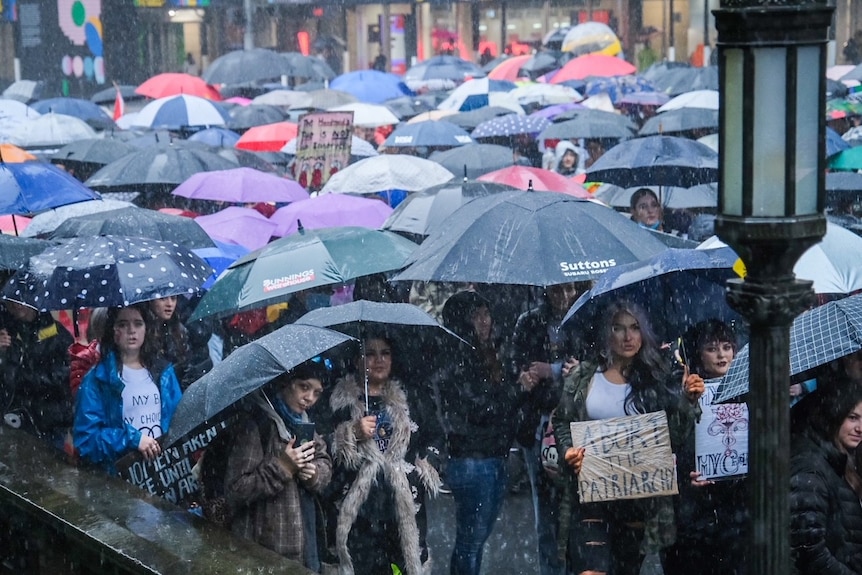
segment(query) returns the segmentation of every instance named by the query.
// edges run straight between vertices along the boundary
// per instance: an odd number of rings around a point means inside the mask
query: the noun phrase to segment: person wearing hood
[[[554,171],[566,177],[572,177],[584,173],[585,150],[580,149],[571,142],[567,140],[562,140],[556,145],[554,155]]]

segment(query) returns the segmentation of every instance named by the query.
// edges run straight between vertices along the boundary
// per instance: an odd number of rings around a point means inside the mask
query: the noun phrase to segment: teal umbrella
[[[223,317],[238,312],[286,301],[292,293],[321,286],[343,284],[363,276],[401,269],[417,245],[395,233],[352,226],[306,230],[300,226],[298,233],[277,240],[233,263],[201,300],[191,319],[194,320],[209,316]]]

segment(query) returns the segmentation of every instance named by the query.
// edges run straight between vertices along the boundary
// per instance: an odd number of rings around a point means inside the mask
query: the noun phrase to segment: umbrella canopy
[[[317,81],[323,81],[332,80],[337,75],[326,61],[317,57],[303,54],[299,52],[286,52],[279,55],[288,61],[291,66],[291,72],[288,76]]]
[[[387,100],[404,96],[412,96],[413,93],[399,76],[375,70],[356,70],[336,77],[330,83],[330,88],[351,94],[360,102],[379,104]]]
[[[269,242],[277,226],[264,216],[254,209],[235,206],[231,206],[210,215],[199,216],[194,220],[212,239],[222,242],[240,245],[252,251],[263,247]]]
[[[473,199],[516,189],[510,186],[489,182],[452,180],[409,195],[398,206],[380,227],[382,229],[421,236],[427,236],[453,213],[465,203]]]
[[[276,106],[286,109],[293,107],[302,108],[311,106],[311,98],[308,93],[295,91],[284,89],[277,89],[255,97],[252,101],[253,104],[269,105]]]
[[[591,197],[590,193],[572,178],[568,178],[557,173],[539,168],[515,165],[484,174],[478,178],[479,181],[492,182],[510,186],[520,190],[537,190],[563,193],[578,198],[586,199]]]
[[[30,258],[27,266],[16,273],[3,289],[2,298],[18,301],[40,310],[61,310],[76,307],[100,307],[123,306],[168,296],[197,293],[212,270],[204,261],[187,249],[173,243],[146,239],[111,236],[73,238]]]
[[[33,238],[26,238],[4,233],[0,235],[0,270],[15,270],[25,265],[28,261],[30,257],[39,254],[55,243]]]
[[[297,137],[298,131],[298,124],[291,122],[283,121],[254,127],[247,130],[240,138],[235,145],[238,148],[253,151],[280,151],[285,145],[289,141]]]
[[[34,109],[23,102],[16,100],[4,98],[0,98],[0,120],[25,120],[28,118],[35,118],[42,115]]]
[[[576,57],[568,62],[554,74],[549,82],[557,84],[570,80],[582,80],[590,76],[623,76],[636,73],[636,67],[622,59],[601,54],[589,54]]]
[[[31,218],[14,214],[0,215],[0,235],[4,234],[11,235],[18,237],[23,235],[29,225]]]
[[[198,172],[237,168],[237,164],[200,146],[189,146],[169,144],[160,144],[149,147],[128,155],[105,166],[87,180],[85,184],[100,191],[116,191],[129,190],[140,191],[144,188],[174,188]]]
[[[386,154],[363,159],[343,169],[332,176],[322,188],[321,193],[339,193],[372,194],[384,191],[393,190],[417,191],[433,185],[451,180],[455,175],[435,162],[413,156],[396,154]]]
[[[606,94],[614,105],[618,104],[625,95],[632,93],[637,93],[647,91],[655,92],[656,88],[649,81],[642,77],[637,75],[620,75],[616,76],[609,76],[599,77],[591,76],[586,79],[586,85],[583,90],[584,96],[592,97],[602,94]]]
[[[231,408],[247,396],[261,388],[277,377],[288,372],[295,367],[353,339],[341,333],[325,328],[308,325],[289,324],[237,349],[186,390],[177,406],[169,433],[164,442],[164,446],[170,446],[200,428],[209,427],[227,418]]]
[[[438,105],[438,109],[445,110],[468,111],[490,105],[489,94],[496,92],[508,92],[517,87],[514,83],[504,80],[495,80],[486,78],[470,79],[454,89],[447,98]]]
[[[626,124],[609,117],[617,115],[604,112],[599,112],[608,116],[607,118],[600,117],[596,114],[577,114],[573,119],[551,124],[540,133],[539,140],[553,139],[555,140],[586,139],[598,138],[605,139],[628,139],[634,136],[633,132]]]
[[[133,206],[130,202],[108,199],[95,199],[62,206],[41,212],[34,216],[22,235],[28,237],[46,236],[55,230],[65,220],[72,217]]]
[[[833,204],[842,201],[858,201],[862,196],[862,174],[855,172],[827,172],[825,179],[825,188],[827,195],[827,205]]]
[[[19,147],[8,143],[0,143],[0,162],[17,163],[34,160],[38,160],[37,156],[33,155]]]
[[[353,158],[364,158],[379,155],[377,151],[372,144],[354,135],[351,138],[351,147],[350,151],[351,157],[351,162],[353,162]],[[297,151],[297,137],[287,142],[280,152],[286,154],[295,155]]]
[[[84,121],[76,117],[52,112],[38,117],[28,119],[8,125],[5,129],[1,128],[5,140],[20,147],[27,149],[46,148],[57,148],[77,140],[95,138],[96,134],[95,130]]]
[[[219,91],[199,77],[184,73],[161,73],[150,78],[138,86],[135,90],[137,94],[155,99],[185,94],[217,101],[222,100]]]
[[[835,301],[832,301],[800,314],[793,322],[790,330],[790,376],[801,376],[818,367],[862,349],[862,294]],[[721,403],[743,395],[749,391],[749,349],[746,345],[734,358],[727,373],[723,379],[712,403]]]
[[[210,84],[235,84],[252,83],[261,80],[278,79],[283,75],[291,75],[293,71],[290,61],[273,51],[259,48],[254,49],[233,51],[216,58],[204,71],[202,77],[204,81]]]
[[[409,86],[415,82],[421,82],[429,80],[451,80],[457,82],[462,82],[471,78],[480,78],[485,76],[485,72],[477,64],[454,56],[438,55],[417,64],[408,69],[404,77],[405,83]]]
[[[218,241],[214,241],[215,247],[193,249],[192,251],[206,262],[214,271],[207,279],[202,286],[203,290],[208,290],[214,283],[223,271],[224,271],[239,258],[248,254],[251,250],[239,245],[226,243]]]
[[[52,164],[59,165],[78,179],[85,180],[102,167],[131,153],[135,152],[137,148],[116,139],[92,138],[69,143],[58,150],[49,158]]]
[[[465,112],[451,113],[446,112],[444,116],[437,118],[454,124],[468,131],[474,130],[477,126],[486,121],[496,117],[510,114],[514,111],[510,108],[499,106],[489,106]],[[407,123],[411,123],[422,115],[413,118]]]
[[[312,108],[326,110],[343,105],[357,102],[358,100],[354,95],[343,91],[332,89],[319,89],[308,92],[311,101],[311,105],[305,106],[293,105],[290,109],[303,108]]]
[[[526,74],[531,79],[535,79],[549,72],[561,68],[563,55],[559,50],[544,50],[531,55],[521,68],[522,74]]]
[[[397,127],[384,141],[383,146],[396,148],[403,147],[411,148],[420,146],[435,147],[450,147],[461,146],[474,142],[467,131],[452,123],[433,121],[426,121],[414,123],[404,124]]]
[[[488,72],[488,77],[495,80],[505,80],[514,82],[521,78],[521,67],[533,57],[529,55],[521,55],[507,58],[498,63],[493,69]]]
[[[199,127],[223,126],[231,119],[226,109],[217,103],[197,96],[183,94],[182,95],[160,98],[149,103],[137,114],[132,123],[133,126],[149,128],[162,128],[175,130]]]
[[[3,90],[2,97],[8,99],[13,99],[25,103],[31,102],[39,99],[45,83],[41,81],[25,80],[17,80]]]
[[[179,244],[186,248],[197,248],[212,247],[214,244],[202,227],[189,218],[166,214],[153,210],[135,207],[124,207],[116,209],[67,218],[49,235],[49,239],[59,239],[107,235],[154,239]]]
[[[262,104],[251,104],[251,105],[235,108],[230,113],[230,119],[227,124],[227,127],[232,130],[241,131],[257,126],[276,123],[286,120],[287,116],[280,108],[274,106]]]
[[[201,300],[192,317],[198,319],[209,316],[219,317],[246,310],[286,301],[292,293],[315,287],[347,283],[358,277],[400,269],[416,247],[414,243],[394,233],[357,227],[342,227],[314,230],[302,229],[297,233],[279,239],[237,261],[226,271]]]
[[[99,198],[98,194],[83,185],[69,174],[53,165],[41,162],[25,162],[23,163],[0,163],[0,214],[32,214],[60,206]]]
[[[472,143],[454,149],[434,152],[429,156],[429,160],[436,162],[452,173],[470,179],[475,179],[487,173],[514,165],[513,150],[507,147],[493,144],[486,144]]]
[[[516,114],[510,114],[491,119],[478,125],[471,134],[474,139],[512,136],[522,134],[527,134],[535,136],[550,125],[550,121],[544,118],[535,116],[528,116]]]
[[[615,102],[619,105],[626,106],[655,107],[657,108],[669,102],[672,98],[663,92],[651,91],[635,91],[623,95]]]
[[[700,184],[718,181],[718,154],[707,146],[695,141],[679,137],[658,135],[632,139],[624,141],[605,152],[587,171],[587,181],[612,183],[622,187],[628,187],[652,185],[690,187]]]
[[[410,97],[403,97],[387,100],[383,104],[399,117],[403,119],[412,117],[418,114],[435,109],[437,104],[437,100],[427,94]]]
[[[75,98],[65,97],[60,97],[37,101],[30,106],[41,114],[53,113],[62,114],[75,117],[84,121],[93,128],[100,129],[105,129],[114,125],[112,118],[99,106],[92,101]]]
[[[657,112],[664,112],[684,108],[689,108],[719,110],[719,92],[716,90],[696,90],[694,91],[681,94],[673,98],[659,108]]]
[[[240,138],[240,134],[226,128],[217,127],[213,127],[198,131],[188,137],[188,141],[203,143],[215,147],[229,148],[233,147]]]
[[[113,105],[116,99],[118,89],[124,102],[140,100],[145,98],[134,91],[138,88],[132,85],[122,85],[114,86],[103,89],[93,94],[90,98],[91,102],[101,105]]]
[[[659,90],[668,94],[674,96],[698,90],[719,90],[717,66],[698,67],[682,66],[675,66],[656,73],[648,78]]]
[[[841,170],[854,171],[862,169],[862,146],[857,146],[839,152],[828,160],[828,166],[830,170],[841,171]]]
[[[583,96],[576,90],[570,87],[556,84],[530,84],[515,88],[508,93],[521,105],[525,106],[533,104],[544,107],[546,106],[576,102],[583,100]]]
[[[669,248],[644,260],[614,267],[595,280],[592,288],[576,300],[563,319],[568,328],[583,333],[592,332],[591,326],[596,325],[607,306],[620,299],[635,302],[648,312],[661,341],[670,341],[685,332],[688,327],[704,320],[716,318],[729,323],[740,320],[740,316],[729,307],[724,296],[726,280],[738,277],[733,267],[738,258],[730,248],[706,250]]]
[[[674,209],[683,209],[716,207],[718,202],[718,183],[709,183],[686,188],[671,186],[639,186],[624,188],[611,184],[604,184],[595,190],[594,194],[596,198],[613,207],[618,208],[630,209],[632,195],[639,189],[646,187],[653,190],[665,208]]]
[[[827,126],[826,129],[826,157],[827,159],[834,155],[851,147],[851,144],[847,141],[833,129]]]
[[[354,126],[369,128],[374,128],[382,126],[399,124],[399,118],[386,106],[361,102],[357,102],[332,108],[328,111],[348,111],[353,112],[354,116],[353,121]]]
[[[300,225],[306,229],[315,229],[348,226],[356,226],[379,229],[393,210],[385,203],[376,198],[366,198],[343,194],[325,194],[299,201],[280,208],[270,217],[270,221],[278,225],[272,235],[279,237],[286,236],[297,232]]]
[[[711,110],[695,108],[680,108],[658,114],[648,119],[640,129],[639,134],[643,136],[686,132],[694,130],[718,130],[718,110]]]
[[[609,56],[614,56],[622,50],[619,39],[610,27],[603,23],[590,21],[578,24],[570,28],[566,33],[562,43],[562,50],[576,55],[587,54],[605,54]]]
[[[802,255],[794,266],[793,271],[797,278],[814,282],[814,292],[820,294],[849,294],[862,290],[862,268],[859,264],[859,254],[862,254],[862,237],[834,223],[827,222],[827,231],[821,242],[811,247]]]
[[[449,216],[446,224],[432,232],[409,259],[409,266],[394,280],[414,280],[491,283],[544,286],[598,278],[610,268],[649,257],[667,248],[643,228],[613,210],[595,202],[580,200],[564,194],[514,191],[495,194],[470,201]]]
[[[299,201],[308,198],[308,192],[294,181],[250,168],[241,167],[232,169],[200,172],[191,176],[173,191],[173,195],[194,199],[241,203],[274,202],[279,203]]]

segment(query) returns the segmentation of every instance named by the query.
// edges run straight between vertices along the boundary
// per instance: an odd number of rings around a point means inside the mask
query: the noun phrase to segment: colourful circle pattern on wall
[[[86,56],[68,54],[63,56],[61,62],[61,68],[64,75],[79,78],[83,76],[100,84],[105,83],[105,75],[103,53],[103,30],[100,18],[102,5],[102,0],[57,0],[59,23],[61,30],[74,46],[87,46],[91,54]]]

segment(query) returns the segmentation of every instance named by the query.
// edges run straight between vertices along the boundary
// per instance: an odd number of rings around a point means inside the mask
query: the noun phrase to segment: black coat
[[[843,477],[846,465],[846,457],[832,443],[816,437],[812,434],[798,434],[793,437],[791,464],[790,504],[791,508],[791,550],[794,563],[794,573],[800,575],[862,575],[862,505],[859,498]]]

